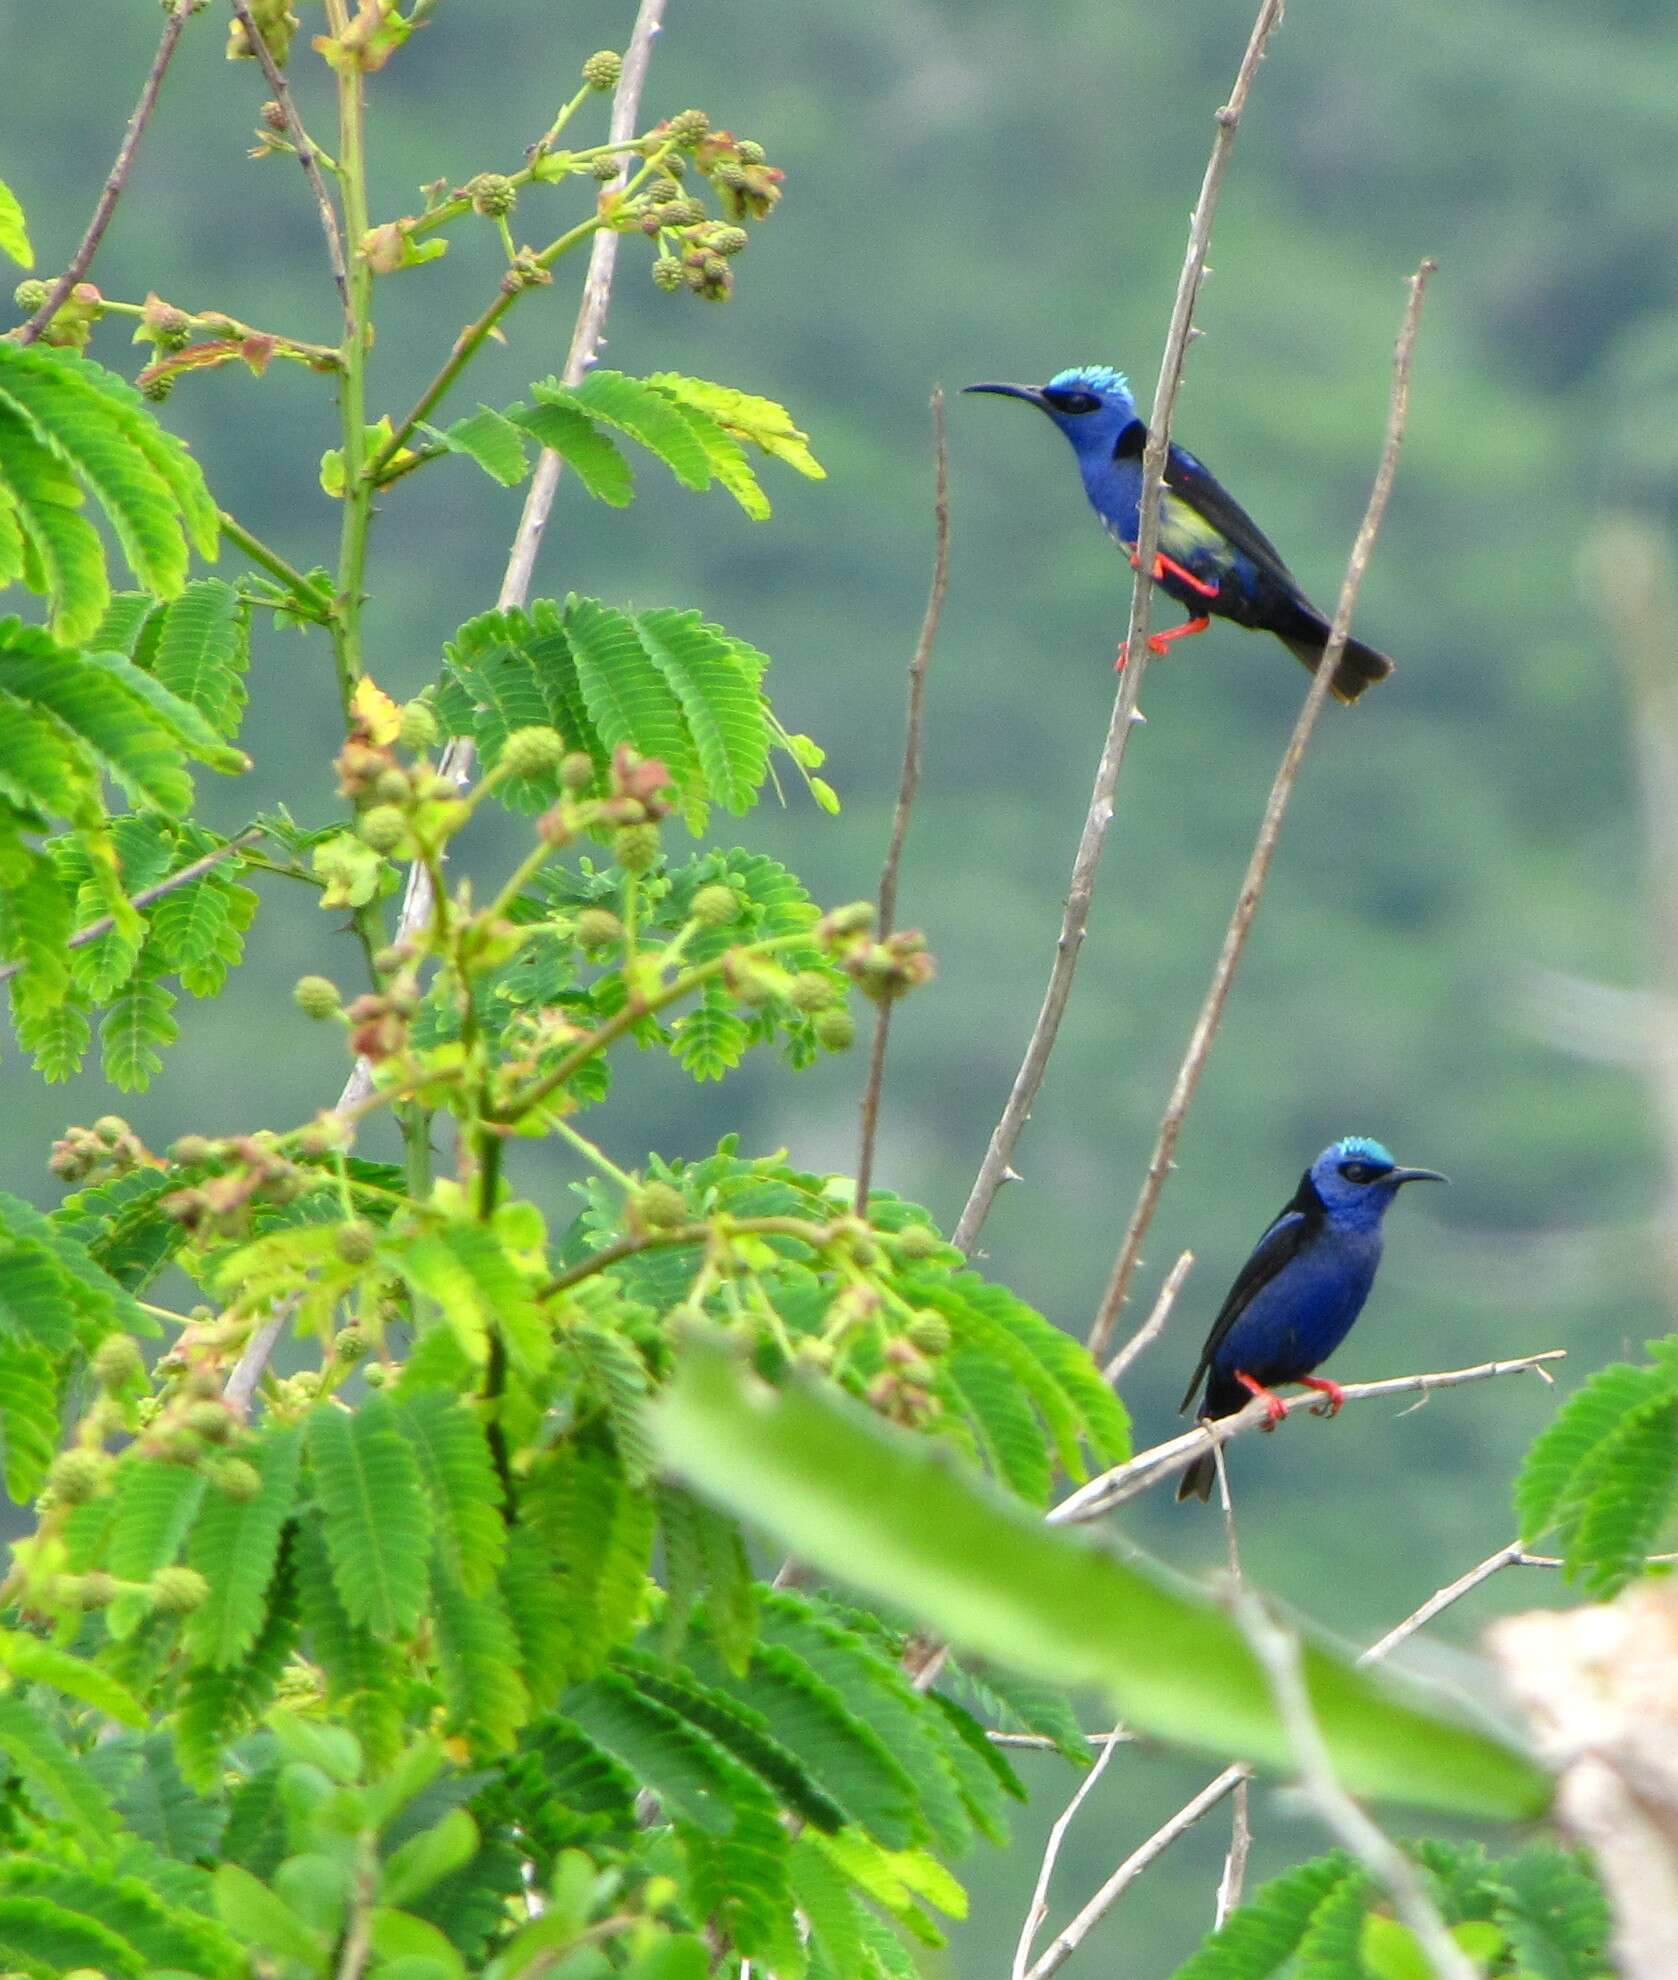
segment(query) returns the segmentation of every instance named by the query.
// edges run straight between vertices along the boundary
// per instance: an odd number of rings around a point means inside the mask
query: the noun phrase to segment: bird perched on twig
[[[1324,1393],[1313,1413],[1335,1415],[1344,1399],[1339,1384],[1312,1373],[1341,1343],[1363,1309],[1382,1254],[1384,1217],[1403,1185],[1418,1180],[1446,1181],[1436,1170],[1399,1167],[1381,1143],[1358,1136],[1334,1142],[1306,1171],[1293,1198],[1271,1223],[1234,1282],[1212,1326],[1180,1409],[1186,1412],[1206,1380],[1202,1418],[1218,1418],[1238,1412],[1251,1396],[1266,1402],[1269,1430],[1283,1417],[1284,1404],[1272,1391],[1277,1383],[1299,1383]],[[1210,1450],[1186,1471],[1176,1496],[1209,1498],[1217,1468]]]
[[[1206,630],[1213,616],[1275,635],[1314,672],[1330,635],[1330,623],[1304,594],[1275,547],[1199,459],[1172,443],[1165,468],[1153,580],[1191,615],[1183,625],[1148,636],[1149,652],[1162,655],[1173,642]],[[1136,563],[1146,430],[1124,375],[1104,365],[1063,370],[1042,387],[993,382],[969,385],[966,392],[1014,396],[1040,407],[1066,436],[1076,455],[1086,494],[1103,525]],[[1392,660],[1358,640],[1348,638],[1331,685],[1336,697],[1347,704],[1393,671]]]

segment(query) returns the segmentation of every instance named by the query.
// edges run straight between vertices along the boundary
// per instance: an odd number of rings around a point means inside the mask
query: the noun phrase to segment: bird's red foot
[[[1236,1380],[1250,1395],[1264,1403],[1268,1418],[1262,1427],[1267,1431],[1272,1430],[1286,1416],[1286,1404],[1281,1398],[1243,1371],[1236,1370]]]
[[[1170,644],[1177,640],[1199,634],[1209,628],[1211,622],[1209,617],[1203,615],[1192,619],[1179,626],[1162,632],[1150,634],[1147,643],[1149,651],[1156,656],[1164,655]]]
[[[1220,582],[1203,580],[1180,563],[1161,552],[1156,552],[1152,576],[1154,582],[1159,582],[1168,574],[1176,577],[1199,595],[1209,599],[1217,597],[1221,588]],[[1133,551],[1129,557],[1132,568],[1139,568],[1139,555]]]
[[[1128,640],[1120,644],[1115,661],[1115,673],[1122,673],[1125,669],[1128,657]]]
[[[1302,1386],[1321,1392],[1324,1398],[1323,1402],[1313,1406],[1312,1414],[1330,1418],[1338,1414],[1345,1401],[1345,1393],[1341,1385],[1327,1378],[1303,1377]]]

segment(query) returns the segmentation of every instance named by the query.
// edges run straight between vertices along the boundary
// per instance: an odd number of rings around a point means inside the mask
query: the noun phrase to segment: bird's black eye
[[[1368,1184],[1385,1172],[1370,1164],[1360,1161],[1349,1161],[1339,1165],[1339,1174],[1346,1180],[1355,1184]]]
[[[1088,414],[1100,408],[1102,401],[1097,394],[1081,390],[1045,388],[1043,396],[1052,409],[1063,414],[1074,415]]]

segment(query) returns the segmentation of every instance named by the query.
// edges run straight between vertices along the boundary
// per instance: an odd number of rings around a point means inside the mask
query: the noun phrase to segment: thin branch
[[[542,449],[514,537],[497,602],[499,610],[520,608],[528,601],[537,554],[549,519],[563,466],[562,456],[549,449]],[[581,383],[603,342],[620,236],[614,229],[603,229],[594,235],[562,381],[571,388]],[[654,40],[661,30],[667,0],[641,0],[615,93],[609,123],[609,144],[626,142],[635,129]],[[433,901],[432,880],[422,864],[411,864],[396,939],[407,938],[429,923]],[[469,737],[451,739],[439,761],[439,771],[463,791],[471,780],[476,748]],[[370,1068],[359,1062],[351,1079],[352,1088],[370,1082]],[[613,189],[626,183],[631,163],[627,153]]]
[[[1200,1422],[1193,1429],[1142,1452],[1079,1487],[1045,1516],[1050,1524],[1076,1523],[1094,1518],[1185,1469],[1209,1448],[1253,1429],[1268,1419],[1265,1405],[1255,1400],[1233,1415]],[[1437,1371],[1344,1386],[1342,1393],[1347,1402],[1404,1394],[1426,1395],[1433,1391],[1531,1370],[1550,1382],[1545,1364],[1565,1357],[1566,1350],[1550,1350],[1516,1358],[1489,1362],[1453,1370]],[[1309,1392],[1284,1399],[1284,1413],[1290,1416],[1319,1402]]]
[[[1153,1153],[1123,1242],[1087,1340],[1091,1353],[1100,1357],[1110,1339],[1173,1160],[1180,1132],[1212,1045],[1260,901],[1304,753],[1345,646],[1355,604],[1389,498],[1406,421],[1412,357],[1426,285],[1437,264],[1425,259],[1409,282],[1409,296],[1395,348],[1389,411],[1383,448],[1370,499],[1351,552],[1329,636],[1276,776],[1213,974],[1159,1126]]]
[[[989,1730],[986,1735],[989,1743],[1002,1748],[1039,1751],[1061,1751],[1060,1742],[1046,1735],[1025,1733],[1018,1734]],[[1116,1727],[1107,1732],[1082,1735],[1089,1745],[1101,1747],[1134,1742],[1135,1735],[1126,1728]]]
[[[900,867],[921,768],[921,743],[926,675],[939,627],[948,581],[949,538],[948,463],[944,394],[941,387],[934,390],[931,401],[935,472],[933,573],[926,610],[909,667],[904,751],[899,790],[878,893],[877,936],[882,941],[893,932]],[[859,1215],[866,1216],[875,1152],[879,1113],[893,1002],[883,997],[878,1005],[866,1083],[861,1104],[859,1151],[854,1201]]]
[[[1332,1834],[1365,1865],[1390,1896],[1398,1916],[1418,1941],[1438,1980],[1476,1980],[1478,1969],[1451,1935],[1416,1865],[1379,1827],[1340,1784],[1306,1689],[1299,1637],[1279,1626],[1256,1599],[1241,1591],[1234,1611],[1249,1644],[1264,1668],[1300,1772],[1302,1789]]]
[[[1440,1613],[1504,1568],[1523,1561],[1521,1543],[1517,1539],[1503,1547],[1438,1591],[1361,1655],[1358,1660],[1360,1665],[1381,1660]]]
[[[265,570],[292,594],[298,610],[322,624],[329,624],[335,607],[332,598],[316,583],[258,538],[226,510],[220,510],[219,523],[222,534],[244,551],[252,561]]]
[[[253,828],[130,897],[130,905],[138,909],[200,878],[224,860],[238,854],[265,835],[259,828]],[[115,927],[115,914],[107,914],[85,925],[69,937],[65,947],[74,949],[95,941]],[[0,982],[8,981],[27,965],[24,960],[15,960],[0,966]]]
[[[1233,1791],[1231,1839],[1215,1900],[1214,1929],[1221,1927],[1228,1914],[1240,1906],[1251,1847],[1250,1800],[1250,1780],[1245,1778],[1238,1782]],[[1234,1513],[1223,1447],[1215,1445],[1213,1455],[1225,1532],[1227,1560],[1231,1581],[1238,1594],[1244,1589]]]
[[[336,210],[321,174],[316,151],[301,120],[285,78],[254,21],[247,0],[230,0],[232,11],[240,23],[282,115],[294,149],[316,203],[331,270],[343,313],[346,342],[355,335],[355,319],[344,247]]]
[[[1051,1828],[1030,1904],[1018,1939],[1011,1969],[1011,1980],[1023,1980],[1029,1968],[1032,1943],[1047,1913],[1047,1896],[1055,1865],[1066,1835],[1082,1804],[1095,1787],[1122,1742],[1110,1734],[1069,1802]]]
[[[126,185],[137,148],[153,112],[165,74],[172,60],[187,18],[203,0],[175,0],[169,10],[151,66],[87,228],[66,269],[51,286],[41,306],[15,334],[15,341],[26,346],[37,340],[89,268]]]
[[[1103,1378],[1110,1385],[1116,1385],[1141,1353],[1163,1330],[1194,1261],[1193,1251],[1184,1250],[1162,1286],[1154,1306],[1147,1319],[1126,1344],[1115,1353],[1103,1371]]]
[[[1282,0],[1262,0],[1229,100],[1216,113],[1216,134],[1193,216],[1152,407],[1143,464],[1136,574],[1127,631],[1128,658],[1115,700],[1073,869],[1045,995],[1022,1062],[951,1241],[970,1253],[1003,1183],[1014,1178],[1011,1156],[1042,1084],[1069,998],[1090,912],[1095,881],[1121,768],[1146,668],[1152,566],[1157,547],[1160,500],[1172,422],[1217,203],[1239,121],[1270,34],[1282,16]]]
[[[1046,1980],[1062,1966],[1130,1885],[1163,1853],[1248,1776],[1245,1766],[1236,1765],[1229,1767],[1192,1798],[1121,1863],[1091,1900],[1050,1944],[1022,1980]]]

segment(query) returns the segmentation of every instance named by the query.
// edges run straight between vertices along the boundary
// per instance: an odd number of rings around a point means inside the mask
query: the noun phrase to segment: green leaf
[[[146,1962],[136,1947],[101,1923],[68,1910],[44,1898],[0,1896],[0,1954],[9,1966],[26,1961],[37,1971],[61,1974],[90,1971],[137,1980],[146,1972]]]
[[[227,1809],[221,1802],[197,1795],[181,1777],[166,1733],[143,1738],[121,1737],[102,1740],[88,1759],[89,1768],[113,1801],[127,1830],[164,1856],[192,1864],[215,1853],[226,1821]]]
[[[975,1476],[964,1476],[922,1439],[887,1426],[861,1406],[802,1384],[774,1393],[745,1378],[722,1348],[694,1341],[654,1413],[655,1431],[666,1461],[712,1499],[759,1525],[790,1553],[910,1612],[956,1644],[1059,1684],[1103,1686],[1120,1716],[1141,1731],[1268,1768],[1290,1768],[1290,1745],[1255,1656],[1222,1605],[1157,1569],[1118,1560],[1083,1535],[1046,1527]],[[1305,1652],[1306,1682],[1339,1775],[1354,1792],[1397,1797],[1447,1811],[1524,1820],[1548,1806],[1550,1781],[1523,1753],[1462,1722],[1429,1695],[1352,1669],[1324,1647]]]
[[[260,1474],[260,1487],[250,1498],[238,1499],[211,1488],[193,1526],[188,1545],[188,1563],[207,1579],[208,1593],[205,1603],[188,1617],[185,1633],[186,1647],[197,1663],[225,1669],[239,1661],[257,1638],[266,1616],[268,1592],[277,1567],[282,1532],[295,1501],[301,1458],[300,1434],[293,1426],[269,1430],[247,1454]]]
[[[322,1521],[315,1518],[302,1523],[297,1550],[299,1598],[310,1651],[327,1678],[328,1698],[336,1713],[359,1740],[374,1769],[387,1767],[400,1749],[403,1737],[403,1703],[409,1675],[384,1642],[352,1619],[341,1599]]]
[[[134,977],[112,999],[100,1024],[104,1076],[122,1092],[144,1091],[162,1067],[162,1052],[179,1034],[171,1014],[177,998],[155,978]]]
[[[521,1493],[520,1520],[537,1534],[546,1549],[550,1576],[560,1601],[563,1635],[547,1645],[557,1668],[543,1674],[545,1682],[583,1677],[599,1669],[613,1648],[625,1638],[645,1601],[654,1523],[651,1492],[633,1485],[619,1453],[602,1439],[586,1434],[559,1446],[529,1476]],[[531,1673],[539,1693],[545,1688]]]
[[[404,1907],[467,1863],[478,1850],[478,1827],[464,1809],[454,1808],[437,1823],[408,1838],[392,1852],[381,1870],[378,1894],[382,1904]]]
[[[419,1461],[436,1525],[436,1543],[444,1566],[466,1596],[483,1596],[494,1588],[507,1547],[507,1526],[502,1512],[503,1496],[483,1427],[475,1415],[442,1390],[427,1390],[397,1398],[396,1419]]]
[[[274,1892],[241,1866],[225,1862],[215,1870],[213,1882],[216,1911],[223,1924],[240,1940],[260,1951],[303,1966],[308,1973],[324,1971],[327,1941],[302,1921]]]
[[[609,751],[626,744],[645,756],[662,760],[685,799],[703,809],[699,760],[678,698],[642,642],[633,618],[588,598],[568,602],[565,624],[588,717]]]
[[[533,394],[541,404],[572,408],[625,433],[660,458],[683,485],[698,491],[709,487],[712,475],[706,453],[690,426],[663,395],[642,381],[608,369],[592,371],[574,391],[551,382],[533,385]]]
[[[531,1697],[519,1670],[517,1640],[497,1589],[470,1595],[440,1559],[433,1566],[433,1609],[437,1654],[450,1731],[464,1736],[476,1754],[509,1752],[531,1713]]]
[[[668,372],[649,375],[646,382],[683,404],[697,407],[735,436],[759,447],[809,479],[825,479],[825,471],[809,451],[808,436],[795,427],[788,412],[774,401],[706,381]]]
[[[281,1553],[262,1630],[243,1661],[226,1670],[204,1667],[190,1669],[183,1678],[175,1723],[176,1752],[182,1774],[196,1789],[207,1793],[220,1777],[223,1748],[248,1729],[272,1701],[299,1637],[299,1594],[296,1562],[299,1551],[288,1534],[282,1541]],[[319,1579],[328,1580],[324,1557]],[[316,1645],[323,1664],[328,1659]]]
[[[85,637],[98,623],[110,594],[99,533],[81,512],[83,497],[74,477],[37,438],[31,425],[0,397],[0,460],[4,460],[4,474],[0,476],[0,515],[6,518],[8,539],[16,531],[22,538],[21,572],[29,587],[53,601],[53,631],[68,643]],[[8,582],[21,565],[8,547],[0,549]]]
[[[37,1494],[55,1455],[61,1428],[61,1409],[54,1359],[41,1348],[23,1340],[0,1337],[0,1445],[4,1454],[4,1475],[7,1494],[15,1503],[24,1504]]]
[[[558,454],[574,468],[587,492],[614,507],[624,507],[632,500],[634,489],[632,469],[614,442],[597,428],[589,417],[574,406],[546,400],[538,387],[538,404],[532,408],[514,408],[507,417],[542,445]]]
[[[397,1423],[394,1406],[376,1392],[365,1397],[356,1412],[326,1406],[311,1413],[308,1424],[308,1450],[316,1490],[325,1514],[324,1530],[337,1592],[350,1619],[383,1639],[404,1635],[416,1625],[425,1604],[426,1566],[433,1525],[418,1462]]]
[[[138,1456],[118,1467],[115,1483],[115,1503],[107,1563],[109,1572],[121,1580],[147,1582],[162,1568],[174,1562],[206,1492],[203,1475],[188,1466]],[[125,1628],[119,1626],[113,1611],[112,1634],[130,1634],[138,1612]]]
[[[1513,1858],[1494,1867],[1493,1877],[1500,1894],[1495,1915],[1517,1960],[1521,1980],[1598,1980],[1605,1968],[1612,1921],[1603,1891],[1582,1858],[1537,1842]]]
[[[476,1223],[453,1222],[410,1237],[391,1261],[417,1291],[435,1301],[461,1347],[476,1367],[487,1362],[490,1334],[500,1332],[513,1365],[526,1373],[538,1372],[551,1357],[552,1344],[546,1320],[534,1300],[531,1286],[493,1232]]]
[[[81,1830],[88,1839],[102,1842],[110,1835],[114,1822],[113,1810],[91,1777],[48,1724],[32,1707],[16,1694],[0,1697],[0,1752],[20,1782],[30,1802],[44,1814]]]
[[[725,990],[708,984],[702,1001],[676,1019],[672,1027],[673,1049],[677,1063],[697,1081],[718,1080],[740,1064],[751,1038],[748,1025],[730,1005]]]
[[[36,1637],[9,1630],[0,1630],[0,1667],[22,1683],[48,1686],[123,1724],[140,1729],[147,1723],[147,1714],[130,1690],[108,1673]]]
[[[32,1055],[34,1069],[46,1084],[63,1083],[80,1073],[91,1038],[91,1026],[85,1011],[66,997],[63,1002],[34,1014],[18,1008],[14,988],[14,1023],[20,1046]]]
[[[429,429],[448,450],[471,458],[490,476],[504,486],[516,486],[530,470],[521,430],[505,415],[481,405],[477,412],[440,431]]]
[[[1345,1852],[1337,1852],[1289,1871],[1257,1889],[1174,1975],[1173,1980],[1264,1980],[1277,1973],[1298,1948],[1319,1908],[1341,1890],[1356,1888],[1361,1907],[1365,1882],[1361,1867]]]
[[[636,622],[645,650],[679,700],[690,727],[709,794],[736,816],[749,811],[768,772],[769,733],[763,700],[754,677],[742,666],[732,643],[717,628],[704,624],[696,611],[650,610],[637,615]]]
[[[34,266],[34,254],[23,209],[12,190],[0,180],[0,251],[26,270]]]
[[[113,1875],[105,1870],[13,1858],[0,1862],[0,1941],[21,1950],[32,1942],[21,1927],[25,1899],[48,1907],[106,1934],[125,1952],[106,1951],[105,1959],[121,1958],[125,1964],[112,1970],[151,1974],[163,1969],[199,1975],[228,1976],[242,1963],[237,1945],[207,1919],[173,1907],[136,1874]]]
[[[150,657],[149,670],[162,686],[201,714],[216,737],[232,738],[237,732],[246,697],[242,679],[249,660],[249,611],[232,586],[219,580],[196,580],[159,613],[160,625]]]

